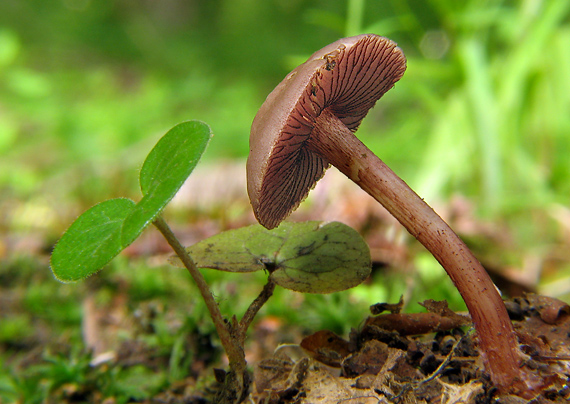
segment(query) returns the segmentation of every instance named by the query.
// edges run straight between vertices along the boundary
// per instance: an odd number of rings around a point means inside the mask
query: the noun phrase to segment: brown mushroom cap
[[[322,111],[327,108],[351,131],[356,131],[360,123],[379,98],[400,79],[406,68],[405,56],[392,40],[371,34],[341,39],[314,53],[307,61],[295,69],[270,93],[253,121],[250,137],[250,152],[247,164],[248,192],[254,212],[259,222],[267,228],[275,227],[296,208],[323,175],[329,164],[326,157],[310,150],[305,146]]]

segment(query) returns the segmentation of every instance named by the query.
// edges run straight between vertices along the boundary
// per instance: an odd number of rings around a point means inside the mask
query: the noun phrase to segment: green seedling
[[[217,376],[224,385],[215,399],[219,403],[238,403],[244,400],[249,391],[250,378],[246,368],[244,345],[247,329],[262,306],[271,296],[276,285],[300,292],[313,293],[330,293],[357,286],[369,276],[371,265],[368,246],[356,231],[345,225],[335,222],[286,223],[272,231],[256,225],[221,233],[188,248],[182,246],[160,214],[192,172],[206,148],[212,135],[209,127],[202,122],[190,121],[175,126],[160,140],[147,157],[140,172],[140,184],[143,196],[138,203],[126,198],[113,199],[97,204],[78,218],[65,233],[55,247],[51,259],[51,267],[56,278],[63,282],[78,281],[96,273],[138,237],[151,223],[161,232],[177,255],[172,262],[187,269],[197,285],[229,360],[229,372],[218,372]],[[210,268],[232,272],[250,272],[263,270],[269,273],[268,282],[238,323],[234,315],[230,322],[224,319],[209,287],[198,268]]]
[[[86,278],[99,270],[121,251],[132,243],[151,222],[160,221],[159,214],[174,196],[197,164],[211,138],[210,128],[206,124],[195,121],[190,121],[175,126],[161,139],[149,154],[140,172],[140,184],[143,197],[138,204],[129,199],[123,198],[113,199],[100,203],[87,211],[74,222],[58,242],[51,256],[51,265],[56,278],[64,282],[76,281]]]

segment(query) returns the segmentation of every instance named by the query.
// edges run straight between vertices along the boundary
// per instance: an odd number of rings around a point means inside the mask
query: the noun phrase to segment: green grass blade
[[[503,178],[501,161],[500,138],[496,114],[497,110],[495,96],[493,89],[492,78],[484,50],[482,44],[473,38],[460,43],[459,48],[465,71],[467,96],[470,101],[475,132],[479,146],[479,153],[481,157],[481,172],[484,198],[486,206],[494,211],[501,197]]]

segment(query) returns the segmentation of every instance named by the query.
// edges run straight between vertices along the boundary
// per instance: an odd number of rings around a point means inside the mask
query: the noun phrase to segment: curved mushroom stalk
[[[374,35],[362,35],[340,40],[318,51],[288,75],[267,98],[254,119],[250,137],[250,153],[247,164],[248,191],[255,215],[260,223],[269,229],[275,227],[296,208],[323,174],[331,163],[377,200],[416,238],[429,250],[445,269],[458,289],[466,303],[476,328],[485,365],[496,387],[503,392],[510,392],[529,397],[538,384],[535,376],[521,366],[523,357],[503,302],[487,273],[467,247],[446,223],[401,179],[352,134],[375,102],[401,78],[406,68],[406,60],[401,50],[390,40]]]
[[[503,390],[515,388],[520,392],[527,392],[533,383],[533,376],[519,371],[523,356],[518,347],[518,342],[504,304],[488,274],[466,245],[438,214],[380,159],[372,152],[337,118],[329,110],[324,110],[317,120],[311,137],[306,146],[314,152],[326,156],[328,161],[384,206],[408,231],[412,235],[429,250],[446,271],[465,301],[478,335],[483,359],[495,385]]]

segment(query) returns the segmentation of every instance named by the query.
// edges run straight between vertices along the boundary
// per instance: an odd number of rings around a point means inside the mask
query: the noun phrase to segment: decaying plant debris
[[[478,350],[478,341],[471,329],[449,328],[443,331],[441,326],[449,321],[459,326],[465,324],[465,318],[433,302],[423,304],[430,312],[417,315],[396,313],[369,318],[361,330],[353,330],[347,341],[329,331],[320,331],[304,339],[300,345],[309,356],[295,361],[282,354],[263,360],[255,366],[253,402],[267,404],[290,403],[455,403],[522,402],[518,397],[495,397],[491,383],[482,371],[482,363]],[[530,294],[508,302],[509,312],[513,319],[521,347],[528,356],[527,364],[549,382],[535,402],[554,403],[566,403],[570,398],[568,383],[570,379],[570,306],[555,299]],[[433,333],[412,336],[419,329]],[[442,318],[441,322],[434,321],[434,315]],[[398,325],[398,331],[394,331],[390,324]],[[408,324],[408,329],[402,328],[401,324]],[[389,319],[374,322],[378,318]]]

